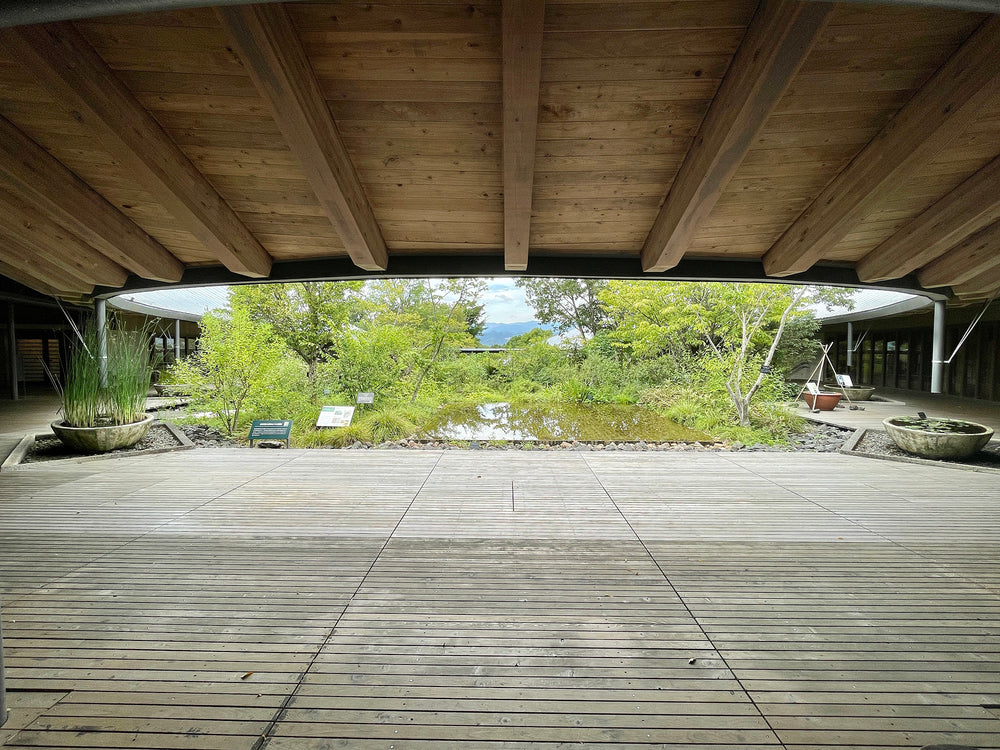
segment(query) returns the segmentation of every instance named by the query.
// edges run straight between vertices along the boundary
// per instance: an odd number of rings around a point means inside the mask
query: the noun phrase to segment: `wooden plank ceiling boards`
[[[614,258],[639,276],[693,260],[777,278],[818,278],[826,268],[854,269],[862,282],[911,285],[976,298],[997,288],[1000,201],[1000,16],[944,8],[783,0],[587,0],[388,1],[382,3],[320,2],[161,11],[3,29],[0,45],[0,273],[47,294],[77,298],[97,288],[171,283],[213,267],[219,281],[287,277],[290,260],[329,261],[327,268],[392,275],[394,257],[430,275],[460,272],[464,260],[491,263],[498,273],[560,268],[573,277]]]

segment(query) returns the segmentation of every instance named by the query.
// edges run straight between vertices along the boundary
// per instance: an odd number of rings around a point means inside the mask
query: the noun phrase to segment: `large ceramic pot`
[[[818,394],[812,394],[808,392],[803,392],[801,397],[809,408],[814,410],[827,411],[833,410],[837,405],[842,397],[840,393],[822,391]]]
[[[823,383],[822,388],[828,391],[839,393],[850,401],[866,401],[870,400],[875,390],[875,386],[862,386],[858,385],[850,387],[841,386],[835,383]]]
[[[60,421],[52,422],[51,427],[55,435],[69,448],[84,453],[99,453],[130,446],[140,441],[147,433],[154,419],[154,415],[148,415],[143,421],[128,424],[91,427],[71,427]]]
[[[947,459],[967,458],[982,449],[989,441],[994,433],[993,429],[977,423],[962,420],[944,419],[920,419],[913,417],[892,417],[882,421],[887,433],[897,446],[907,452],[924,458]]]

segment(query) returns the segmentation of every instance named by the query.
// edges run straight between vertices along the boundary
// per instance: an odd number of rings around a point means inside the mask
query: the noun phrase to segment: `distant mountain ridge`
[[[479,338],[480,342],[485,346],[501,346],[507,343],[510,338],[522,334],[539,327],[552,330],[551,326],[543,324],[537,321],[524,321],[511,323],[487,323],[483,333]]]

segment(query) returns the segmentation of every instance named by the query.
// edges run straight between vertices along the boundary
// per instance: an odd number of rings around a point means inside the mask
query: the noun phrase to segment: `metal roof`
[[[228,287],[224,286],[217,287],[181,288],[174,288],[138,293],[120,295],[109,299],[109,304],[121,309],[164,317],[179,317],[186,320],[199,320],[204,313],[210,310],[225,307],[228,303]]]

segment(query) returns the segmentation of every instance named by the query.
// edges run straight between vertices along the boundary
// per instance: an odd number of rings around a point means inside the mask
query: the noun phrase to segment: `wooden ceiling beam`
[[[15,195],[0,189],[0,234],[10,237],[29,248],[56,266],[88,283],[116,287],[123,286],[128,276],[127,271],[41,212],[28,202]]]
[[[272,4],[217,8],[216,12],[262,96],[269,102],[272,114],[292,152],[296,155],[314,192],[354,263],[365,270],[385,270],[388,262],[388,251],[378,223],[292,23],[282,4]]]
[[[106,256],[141,277],[167,282],[181,280],[184,265],[160,244],[40,146],[5,118],[0,117],[0,173],[5,173],[12,180],[17,191]]]
[[[678,265],[696,233],[710,213],[811,49],[834,7],[832,3],[798,2],[791,0],[763,0],[758,8],[660,210],[642,249],[642,267],[647,272],[663,271]]]
[[[970,280],[1000,263],[1000,220],[975,233],[923,268],[918,273],[918,280],[922,286],[929,288],[944,286],[955,286]]]
[[[858,277],[863,281],[872,282],[902,277],[941,256],[960,241],[1000,218],[1000,156],[973,175],[874,249],[857,264]]]
[[[266,277],[270,271],[271,257],[210,184],[88,43],[69,22],[0,30],[0,41],[51,94],[100,140],[104,147],[178,222],[181,228],[196,236],[211,254],[233,272],[250,277]]]
[[[504,235],[505,269],[511,271],[525,270],[528,262],[541,72],[541,62],[545,4],[543,0],[503,0],[502,18],[503,143]]]
[[[1000,92],[1000,67],[995,63],[1000,57],[1000,16],[992,16],[982,23],[969,39],[927,82],[796,220],[763,257],[765,271],[772,276],[786,276],[804,271],[824,257],[867,215],[879,207],[891,192],[968,128],[984,103]]]
[[[0,244],[3,250],[2,262],[7,269],[0,272],[16,281],[46,294],[57,296],[64,293],[89,294],[95,286],[86,282],[77,275],[66,271],[52,263],[35,250],[22,243],[0,229]],[[38,283],[29,283],[22,279],[30,279]]]
[[[0,259],[0,275],[5,276],[10,279],[41,294],[53,297],[76,297],[80,295],[68,292],[53,286],[46,281],[35,277],[19,268],[8,263]]]
[[[957,295],[961,297],[978,296],[989,296],[994,294],[1000,292],[1000,263],[987,270],[975,277],[959,285],[952,287],[952,291]]]

